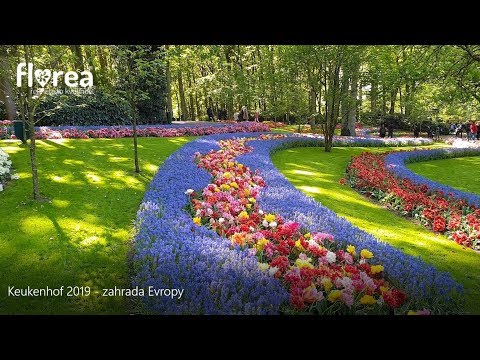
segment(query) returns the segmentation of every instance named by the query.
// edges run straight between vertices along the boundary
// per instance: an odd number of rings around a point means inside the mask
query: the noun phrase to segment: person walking
[[[255,122],[259,122],[259,114],[260,110],[257,108],[256,112],[255,110],[254,120]]]
[[[214,115],[213,111],[211,107],[208,107],[207,112],[208,117],[208,121],[214,121]]]
[[[478,128],[475,122],[472,121],[471,125],[470,126],[470,137],[472,141],[476,141],[475,140],[477,136]]]
[[[477,130],[476,139],[479,140],[480,140],[480,127],[478,124],[477,126]]]
[[[391,122],[388,126],[388,136],[391,138],[393,138],[393,132],[394,128],[392,123]]]
[[[244,105],[242,108],[242,119],[243,121],[247,121],[249,120],[249,116],[247,106]]]
[[[420,129],[418,124],[415,124],[413,128],[413,130],[414,138],[418,138],[420,133]]]
[[[379,130],[379,135],[381,138],[385,138],[386,133],[386,129],[384,124],[382,123]]]

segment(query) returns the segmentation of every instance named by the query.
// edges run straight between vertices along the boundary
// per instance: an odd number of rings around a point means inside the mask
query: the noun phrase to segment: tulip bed
[[[366,196],[377,200],[403,215],[414,219],[435,232],[444,234],[462,246],[480,250],[480,196],[473,194],[467,193],[432,181],[414,173],[405,166],[405,162],[412,162],[433,159],[476,155],[480,154],[480,149],[436,149],[419,151],[397,152],[386,154],[379,154],[363,153],[358,156],[353,157],[346,171],[346,177],[342,180]]]
[[[138,211],[136,225],[133,286],[145,286],[185,288],[185,295],[177,301],[162,297],[146,297],[141,300],[144,311],[168,314],[258,314],[287,313],[354,314],[377,313],[447,313],[460,311],[463,289],[447,274],[376,239],[294,188],[273,165],[270,159],[271,152],[282,148],[300,146],[319,146],[319,139],[265,135],[252,139],[250,134],[208,136],[189,143],[168,158],[152,182]]]
[[[269,131],[270,128],[265,124],[254,122],[243,122],[241,123],[231,123],[220,125],[198,126],[194,124],[182,127],[164,126],[149,126],[151,127],[140,126],[137,130],[137,136],[142,137],[173,137],[196,136],[242,132],[256,132]],[[68,138],[77,139],[100,138],[118,138],[133,137],[133,131],[131,127],[105,127],[101,128],[95,127],[86,128],[76,127],[55,129],[47,127],[41,127],[36,131],[35,135],[37,139],[53,139]]]

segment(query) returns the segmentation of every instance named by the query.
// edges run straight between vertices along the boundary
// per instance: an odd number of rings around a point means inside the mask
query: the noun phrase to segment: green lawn
[[[467,311],[480,315],[480,255],[469,249],[463,249],[457,244],[443,236],[437,235],[432,232],[401,217],[378,205],[371,202],[347,186],[340,185],[338,181],[343,175],[351,156],[366,151],[380,152],[390,150],[386,148],[337,148],[333,149],[331,153],[325,153],[323,148],[295,148],[282,151],[273,155],[273,162],[288,179],[293,184],[300,190],[347,219],[360,228],[372,234],[381,240],[389,243],[408,254],[421,257],[425,262],[433,264],[437,269],[447,271],[460,283],[467,289]],[[471,181],[477,178],[472,175]]]
[[[474,157],[466,157],[428,161],[408,164],[407,167],[416,173],[445,185],[451,186],[460,190],[475,193],[480,195],[480,181],[477,180],[480,178],[480,156]]]
[[[129,276],[128,256],[132,234],[132,224],[146,188],[159,166],[168,155],[187,142],[190,138],[140,138],[139,143],[141,174],[134,173],[132,139],[47,140],[38,142],[38,161],[41,193],[49,200],[38,202],[31,201],[31,176],[29,172],[28,148],[17,145],[19,141],[0,141],[0,146],[9,154],[20,179],[9,183],[4,192],[0,193],[0,313],[20,314],[25,313],[124,313],[128,311],[127,305],[122,297],[102,297],[100,289],[108,287],[129,287]],[[40,297],[20,298],[7,296],[7,286],[39,288],[69,286],[88,286],[96,291],[89,296],[83,296],[63,297]]]

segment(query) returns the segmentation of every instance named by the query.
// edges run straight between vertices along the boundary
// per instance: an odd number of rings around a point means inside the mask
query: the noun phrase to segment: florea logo
[[[80,75],[74,71],[68,71],[64,73],[63,71],[52,71],[49,69],[33,69],[33,63],[19,63],[17,66],[17,87],[22,87],[23,77],[27,77],[27,84],[29,88],[33,87],[33,79],[35,78],[36,82],[43,88],[52,80],[52,86],[57,87],[59,82],[63,80],[66,86],[75,88],[79,86],[84,88],[93,86],[93,76],[91,72],[86,70],[81,72]]]

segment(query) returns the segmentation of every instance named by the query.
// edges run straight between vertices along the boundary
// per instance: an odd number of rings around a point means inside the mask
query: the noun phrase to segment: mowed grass
[[[159,165],[173,152],[187,142],[190,138],[140,138],[139,142],[140,174],[134,172],[132,139],[47,140],[38,142],[37,152],[40,188],[45,201],[33,201],[28,148],[20,146],[18,141],[0,141],[0,146],[9,154],[20,179],[8,183],[5,191],[0,193],[0,313],[6,314],[119,313],[129,312],[124,297],[103,297],[100,289],[113,287],[130,288],[128,258],[132,237],[133,221],[144,193]],[[8,286],[40,288],[59,288],[64,285],[63,297],[8,297]],[[89,286],[93,292],[88,296],[66,296],[66,286]]]
[[[345,169],[352,155],[357,155],[365,151],[379,152],[391,150],[387,148],[347,148],[335,147],[330,154],[325,152],[323,148],[297,148],[285,150],[275,153],[272,158],[275,165],[287,178],[290,182],[300,190],[347,219],[358,227],[372,234],[379,239],[392,245],[410,255],[419,256],[427,263],[433,264],[437,269],[449,272],[467,291],[466,311],[480,315],[480,255],[469,249],[464,249],[444,236],[438,235],[368,200],[349,187],[339,184],[339,179],[343,177]],[[474,175],[469,181],[475,181]]]
[[[480,156],[474,157],[464,157],[448,159],[442,159],[415,163],[407,164],[407,167],[416,173],[435,181],[445,185],[451,186],[457,189],[468,192],[475,193],[480,195]]]

